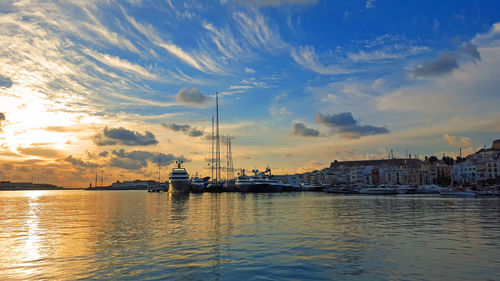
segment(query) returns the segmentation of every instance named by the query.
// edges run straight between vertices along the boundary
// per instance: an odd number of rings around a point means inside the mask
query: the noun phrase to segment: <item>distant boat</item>
[[[393,195],[398,194],[398,191],[396,187],[395,186],[385,185],[380,185],[382,186],[372,187],[368,187],[364,188],[359,191],[360,194],[377,195]]]
[[[189,180],[189,175],[185,168],[181,167],[181,164],[184,162],[179,160],[180,161],[176,161],[177,167],[173,168],[169,176],[169,184],[170,182],[169,191],[171,193],[184,193],[189,192],[191,184]]]
[[[440,195],[444,196],[453,197],[476,197],[476,193],[472,191],[468,190],[464,188],[451,188],[447,190],[442,190],[440,191]]]
[[[417,193],[420,194],[431,194],[440,193],[440,191],[450,190],[448,189],[450,188],[444,188],[434,184],[430,184],[428,185],[422,185],[417,188]]]

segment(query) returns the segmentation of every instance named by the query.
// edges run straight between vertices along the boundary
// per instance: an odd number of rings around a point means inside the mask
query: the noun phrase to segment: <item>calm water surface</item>
[[[53,279],[66,280],[85,279],[160,280],[164,279],[217,280],[500,280],[500,199],[449,198],[413,196],[343,196],[319,193],[250,194],[190,194],[183,196],[173,196],[167,193],[149,193],[142,191],[5,191],[0,193],[0,279]]]

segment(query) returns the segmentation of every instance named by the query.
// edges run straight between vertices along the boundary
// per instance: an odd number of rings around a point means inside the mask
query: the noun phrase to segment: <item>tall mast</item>
[[[234,171],[232,155],[231,143],[231,139],[229,138],[227,138],[227,148],[228,152],[227,167],[227,178],[229,179],[233,179],[234,177]]]
[[[96,171],[95,178],[95,187],[97,187],[97,182],[98,180],[97,173]]]
[[[161,169],[161,152],[159,155],[158,170],[158,183],[161,183],[160,171]]]
[[[103,184],[103,170],[101,170],[101,186],[105,186]]]
[[[230,179],[229,174],[229,144],[230,139],[228,138],[226,138],[226,179],[228,180]]]
[[[220,144],[219,125],[219,115],[218,96],[218,92],[216,92],[216,181],[219,181],[221,178],[221,171],[220,159]]]
[[[211,141],[211,164],[210,162],[211,170],[211,179],[213,182],[214,178],[214,118],[212,115],[212,124]]]

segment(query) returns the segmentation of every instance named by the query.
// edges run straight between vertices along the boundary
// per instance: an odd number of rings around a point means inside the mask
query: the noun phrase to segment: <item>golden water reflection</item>
[[[443,265],[453,259],[458,264],[452,265],[457,273],[468,264],[474,264],[476,272],[492,270],[494,264],[483,262],[492,260],[500,246],[500,227],[493,227],[500,224],[499,201],[458,201],[451,199],[421,198],[332,196],[323,194],[185,194],[151,193],[140,191],[101,192],[97,191],[0,192],[0,248],[4,252],[0,257],[0,279],[115,279],[121,277],[131,279],[246,279],[277,275],[284,279],[324,279],[349,276],[376,279],[375,271],[388,279],[406,279],[398,272],[405,272],[418,279],[442,278],[442,272],[435,265]]]

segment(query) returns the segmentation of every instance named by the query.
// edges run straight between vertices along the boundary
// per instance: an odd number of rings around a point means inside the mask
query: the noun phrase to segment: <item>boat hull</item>
[[[398,191],[396,189],[382,188],[366,188],[359,191],[359,194],[374,195],[394,195],[398,194]]]
[[[170,182],[169,193],[187,193],[190,191],[191,183],[188,181],[172,181]]]

